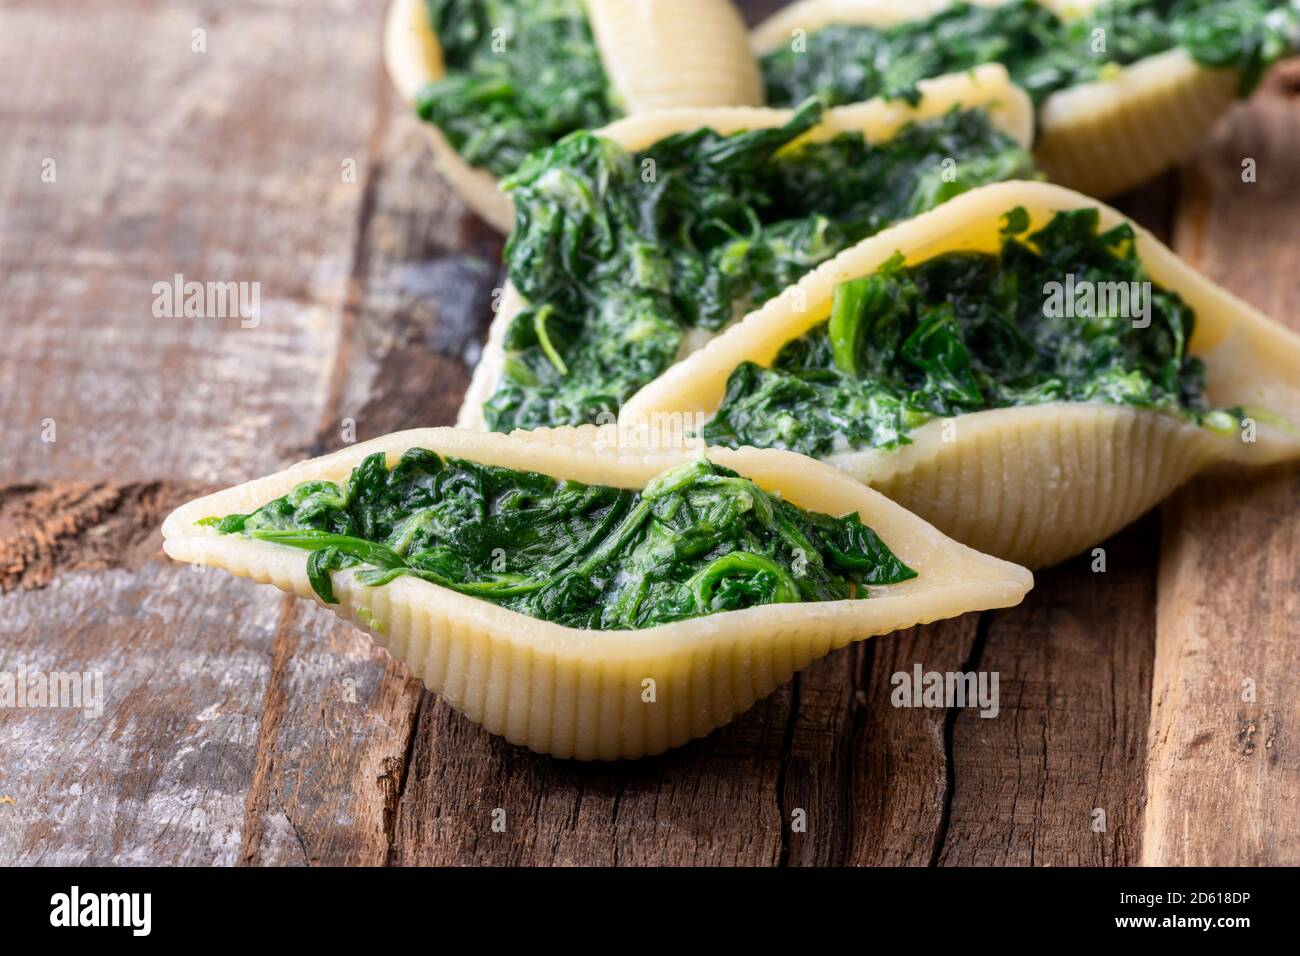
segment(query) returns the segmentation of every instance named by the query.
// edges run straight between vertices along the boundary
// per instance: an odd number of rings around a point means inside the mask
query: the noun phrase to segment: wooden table
[[[157,527],[167,510],[197,493],[269,472],[305,455],[410,426],[450,423],[483,338],[501,242],[457,201],[434,172],[417,123],[390,90],[380,59],[381,3],[0,0],[0,672],[101,671],[106,705],[98,720],[64,709],[0,709],[0,863],[317,864],[618,863],[950,865],[969,864],[1300,863],[1300,570],[1300,470],[1201,479],[1107,544],[1104,574],[1086,556],[1044,573],[1024,606],[910,630],[831,654],[724,730],[660,758],[607,766],[558,761],[508,746],[450,711],[358,632],[313,605],[214,571],[198,572],[163,559]],[[1300,72],[1281,66],[1252,101],[1234,108],[1193,163],[1121,203],[1201,269],[1267,312],[1300,326]],[[928,670],[986,670],[1000,673],[1001,715],[891,707],[890,676],[920,663]],[[185,278],[260,282],[262,322],[154,317],[153,285]],[[1245,159],[1255,160],[1257,182],[1242,182]],[[504,834],[490,826],[496,809],[507,811]]]

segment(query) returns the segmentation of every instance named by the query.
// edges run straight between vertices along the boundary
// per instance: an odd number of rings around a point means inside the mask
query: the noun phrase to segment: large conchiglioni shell
[[[614,97],[628,116],[654,109],[723,105],[750,106],[762,104],[761,82],[742,18],[729,0],[585,0],[586,11]],[[446,72],[440,43],[430,24],[424,0],[391,0],[385,28],[385,56],[391,80],[403,99],[410,103],[424,85],[442,78]],[[468,205],[498,230],[508,233],[514,221],[510,198],[499,191],[496,178],[484,169],[469,166],[434,124],[425,124],[439,168]]]
[[[907,582],[878,588],[870,599],[766,606],[722,613],[637,631],[587,631],[538,620],[409,576],[375,588],[355,582],[353,571],[334,573],[335,611],[366,630],[454,708],[492,732],[542,753],[582,759],[632,758],[663,751],[724,724],[814,660],[850,642],[970,611],[1017,604],[1033,583],[1029,571],[960,545],[891,501],[825,465],[786,452],[710,449],[707,456],[801,507],[835,515],[857,512],[919,576]],[[384,451],[392,462],[410,447],[425,447],[445,455],[591,483],[638,489],[656,475],[703,452],[678,439],[661,450],[612,426],[500,435],[445,428],[393,434],[191,502],[169,516],[163,526],[166,552],[176,560],[216,567],[315,600],[306,572],[307,552],[234,535],[224,536],[196,523],[204,517],[248,512],[312,478],[342,482],[365,456]]]
[[[900,250],[911,265],[948,252],[997,251],[1003,214],[1022,205],[1038,229],[1059,210],[1098,207],[1104,229],[1127,221],[1136,232],[1136,251],[1155,283],[1177,292],[1196,313],[1196,329],[1189,350],[1206,363],[1206,400],[1215,407],[1244,406],[1252,419],[1241,431],[1224,436],[1162,412],[1121,405],[1061,403],[990,410],[930,422],[910,433],[911,443],[894,450],[872,449],[836,454],[826,461],[876,488],[952,536],[976,548],[1034,568],[1052,564],[1102,540],[1140,515],[1203,467],[1219,461],[1259,465],[1300,457],[1300,337],[1194,271],[1149,233],[1119,213],[1086,196],[1046,183],[1008,182],[975,189],[930,212],[871,237],[827,263],[636,394],[624,408],[619,422],[626,426],[664,416],[711,417],[719,408],[730,373],[745,360],[768,366],[782,346],[827,319],[835,285],[873,272]]]
[[[828,110],[821,123],[804,137],[809,141],[826,140],[845,132],[861,133],[869,142],[886,142],[907,124],[941,117],[956,107],[988,111],[991,123],[1027,149],[1033,141],[1034,122],[1032,105],[1027,95],[1011,83],[1005,69],[999,65],[988,65],[966,72],[921,83],[921,99],[914,107],[901,100],[875,100]],[[600,132],[628,151],[640,151],[673,134],[708,126],[723,134],[784,125],[793,116],[794,110],[734,107],[662,111],[621,119]],[[486,429],[482,406],[498,388],[505,363],[504,341],[509,325],[526,304],[512,284],[507,284],[457,419],[459,427]],[[695,329],[683,348],[685,355],[703,346],[712,336]]]
[[[1216,121],[1235,99],[1239,73],[1232,69],[1210,69],[1197,64],[1185,50],[1174,49],[1117,69],[1113,77],[1060,91],[1046,98],[1039,109],[1036,159],[1054,182],[1097,196],[1112,196],[1137,186],[1187,158],[1206,137]],[[886,27],[910,20],[926,18],[952,4],[950,0],[801,0],[777,12],[753,30],[752,41],[759,56],[790,42],[798,30],[808,34],[833,23]],[[1066,18],[1087,14],[1098,0],[1039,0]],[[1003,0],[973,0],[984,5],[995,5]]]
[[[1114,78],[1062,90],[1044,100],[1039,112],[1041,136],[1034,151],[1039,164],[1053,181],[1095,196],[1112,196],[1136,187],[1188,158],[1206,140],[1215,123],[1237,98],[1238,73],[1230,69],[1208,69],[1197,64],[1185,50],[1177,49],[1142,60],[1119,71]]]

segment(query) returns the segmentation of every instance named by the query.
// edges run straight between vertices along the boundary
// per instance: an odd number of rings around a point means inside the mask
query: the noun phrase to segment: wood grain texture
[[[798,677],[798,715],[791,734],[783,792],[787,820],[794,809],[805,808],[809,826],[806,834],[791,833],[787,861],[791,865],[930,865],[943,841],[950,792],[946,730],[949,716],[945,709],[893,707],[890,701],[894,673],[911,673],[917,663],[927,670],[960,670],[977,639],[978,614],[960,619],[911,629],[840,651],[816,664]]]
[[[1137,861],[1140,841],[1154,626],[1154,572],[1156,530],[1148,519],[1104,543],[1100,548],[1036,575],[1036,588],[1020,607],[988,614],[987,637],[973,665],[998,676],[1003,712],[991,720],[968,708],[958,713],[953,739],[956,787],[948,836],[940,861],[943,865],[1131,865]]]
[[[0,492],[0,554],[7,597],[0,670],[67,668],[104,675],[105,715],[96,721],[55,709],[7,712],[0,730],[0,790],[15,800],[0,807],[0,857],[9,862],[383,862],[419,690],[350,627],[215,575],[196,574],[162,561],[155,529],[168,508],[205,490],[186,476],[235,481],[278,466],[312,442],[330,394],[350,294],[375,104],[387,88],[374,45],[355,42],[378,31],[377,4],[336,3],[325,18],[308,6],[124,3],[92,10],[73,4],[6,4],[0,40],[0,81],[7,89],[0,200],[0,325],[0,470],[26,482]],[[256,328],[242,328],[237,318],[154,318],[151,285],[180,271],[189,279],[260,282],[262,315]],[[137,483],[86,484],[86,479],[135,475]],[[50,474],[77,478],[81,484],[34,482]],[[56,425],[55,441],[42,441],[46,418]],[[193,50],[194,29],[203,29],[206,50]],[[45,158],[53,160],[54,181],[41,180]]]
[[[514,747],[488,735],[430,697],[425,701],[400,808],[393,860],[397,864],[632,865],[775,865],[780,861],[783,836],[777,793],[789,706],[789,690],[780,690],[718,733],[658,757],[610,765],[558,761]]]
[[[221,574],[156,561],[136,570],[70,571],[54,578],[44,589],[6,594],[0,619],[0,672],[99,674],[103,692],[102,717],[71,708],[6,708],[0,721],[0,795],[14,799],[0,808],[0,860],[7,864],[232,864],[237,862],[245,798],[257,758],[258,730],[270,668],[267,653],[278,615],[279,598],[256,589],[234,588]]]
[[[154,482],[119,485],[72,482],[0,486],[0,583],[0,593],[20,588],[29,590],[47,585],[57,574],[75,570],[136,569],[158,554],[157,529],[166,514],[186,501],[217,489],[196,482]]]
[[[385,86],[374,108],[363,182],[358,191],[356,248],[351,258],[342,330],[316,437],[299,455],[318,454],[404,428],[452,423],[485,327],[496,279],[500,240],[466,212],[431,167],[422,132]],[[321,609],[285,597],[275,639],[257,765],[249,794],[240,862],[249,865],[291,863],[380,865],[394,855],[399,806],[404,793],[423,691],[418,681],[360,632]]]
[[[1151,864],[1300,864],[1300,819],[1294,810],[1300,790],[1300,705],[1295,682],[1300,669],[1300,569],[1300,468],[1282,467],[1255,474],[1202,476],[1166,504],[1161,558],[1143,862]],[[1174,236],[1176,250],[1205,273],[1270,314],[1300,330],[1300,272],[1296,267],[1300,195],[1296,159],[1300,146],[1300,71],[1292,65],[1278,69],[1255,99],[1232,110],[1201,157],[1188,169]],[[1243,182],[1243,161],[1256,163],[1256,182]]]
[[[283,597],[274,637],[255,763],[246,801],[239,860],[244,865],[384,865],[390,852],[397,801],[405,775],[407,753],[422,692],[420,684],[365,636],[316,605]]]
[[[327,17],[305,5],[197,2],[160,4],[135,0],[93,5],[63,2],[5,3],[0,41],[0,89],[5,90],[0,153],[0,296],[6,340],[0,352],[0,481],[79,476],[83,480],[182,478],[225,483],[277,467],[282,442],[308,441],[328,385],[355,230],[358,186],[344,181],[344,162],[363,159],[368,117],[384,78],[376,63],[377,42],[356,42],[374,34],[378,5],[360,0],[331,4]],[[255,328],[242,328],[239,317],[154,317],[154,285],[180,275],[195,282],[259,282],[260,320]],[[56,424],[56,441],[41,441],[46,421]]]

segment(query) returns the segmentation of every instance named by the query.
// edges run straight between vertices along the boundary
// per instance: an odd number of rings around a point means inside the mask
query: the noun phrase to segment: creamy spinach
[[[621,403],[677,360],[687,329],[716,330],[772,297],[820,263],[892,223],[931,208],[964,191],[986,183],[1035,175],[1029,155],[978,111],[959,111],[902,129],[892,140],[872,146],[859,134],[842,134],[826,142],[794,144],[796,139],[819,123],[824,107],[811,100],[784,126],[723,135],[706,128],[671,136],[636,154],[592,133],[576,133],[548,151],[532,155],[504,185],[514,198],[517,219],[504,253],[511,280],[529,304],[508,327],[505,375],[483,410],[491,430],[587,423],[615,416]]]
[[[1232,429],[1237,419],[1225,411],[1209,411],[1203,397],[1203,363],[1186,352],[1196,316],[1177,294],[1152,283],[1133,249],[1133,231],[1126,223],[1101,233],[1097,209],[1058,212],[1042,229],[1027,236],[1028,216],[1019,208],[1008,214],[1000,253],[949,253],[907,268],[898,256],[872,275],[841,284],[834,291],[830,319],[784,345],[770,368],[744,362],[730,376],[722,405],[701,433],[712,444],[786,448],[817,457],[863,447],[891,448],[909,441],[907,432],[928,420],[994,408],[1060,401],[1128,404],[1184,416],[1216,429]]]
[[[382,452],[365,458],[344,486],[325,481],[306,482],[254,512],[205,520],[220,531],[309,550],[308,571],[313,588],[324,602],[336,603],[330,572],[359,565],[358,581],[377,586],[407,574],[542,619],[582,629],[642,628],[698,616],[766,604],[868,598],[868,586],[897,583],[916,576],[855,513],[839,518],[804,510],[769,494],[734,472],[701,458],[666,471],[639,491],[592,485],[440,456],[428,449],[412,448],[389,470]]]
[[[818,94],[837,104],[884,96],[915,99],[917,81],[993,62],[1004,63],[1014,80],[1039,102],[1055,91],[1100,79],[1118,67],[1182,46],[1198,62],[1208,67],[1240,69],[1242,93],[1249,92],[1269,65],[1296,48],[1300,31],[1300,9],[1293,0],[1110,0],[1083,18],[1064,20],[1035,0],[1012,0],[993,7],[960,2],[931,16],[886,28],[832,23],[806,37],[806,50],[787,44],[761,60],[770,104],[789,105]]]
[[[426,86],[416,97],[418,115],[440,127],[463,159],[500,177],[514,170],[528,152],[551,145],[573,130],[601,127],[619,115],[581,0],[426,0],[430,22],[441,41],[447,76]]]

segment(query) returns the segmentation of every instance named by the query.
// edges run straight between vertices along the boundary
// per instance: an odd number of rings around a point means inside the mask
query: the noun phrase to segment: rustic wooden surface
[[[1300,751],[1296,740],[1300,724],[1300,520],[1300,468],[1280,467],[1249,475],[1205,476],[1194,481],[1167,504],[1158,583],[1157,634],[1142,861],[1155,864],[1180,864],[1300,862]],[[1174,223],[1174,247],[1201,270],[1270,314],[1300,329],[1300,66],[1294,62],[1277,69],[1263,96],[1226,117],[1198,163],[1186,173]],[[1259,181],[1243,185],[1240,170],[1244,159],[1255,160]]]
[[[304,455],[408,426],[450,423],[485,327],[501,242],[454,199],[430,167],[419,129],[388,88],[378,53],[382,5],[376,0],[307,3],[0,0],[0,670],[102,671],[107,703],[98,720],[67,710],[0,710],[0,862],[245,864],[618,863],[937,865],[1300,862],[1300,758],[1297,469],[1203,478],[1107,544],[1107,572],[1094,573],[1086,556],[1044,573],[1024,606],[906,631],[832,654],[711,737],[658,758],[620,765],[584,765],[536,756],[489,736],[451,711],[354,630],[314,606],[226,576],[167,563],[155,529],[168,508],[206,489],[266,472]],[[1299,324],[1300,80],[1283,66],[1253,101],[1236,107],[1194,163],[1122,202],[1214,278],[1281,319]],[[927,670],[992,669],[1001,675],[1001,715],[890,707],[890,675],[920,662]],[[178,273],[189,279],[261,282],[263,321],[153,318],[151,286]],[[1245,157],[1258,160],[1258,183],[1240,182]],[[193,52],[194,29],[205,30],[206,52]]]

